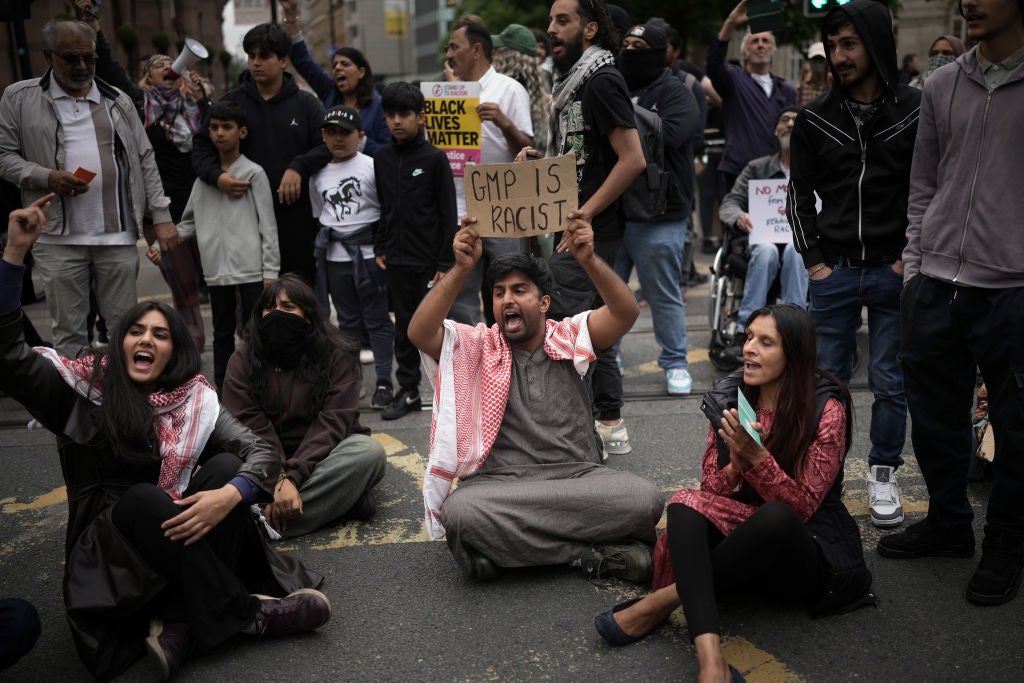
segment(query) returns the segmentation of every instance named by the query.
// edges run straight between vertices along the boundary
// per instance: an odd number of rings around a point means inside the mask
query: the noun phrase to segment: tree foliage
[[[706,46],[714,39],[723,21],[736,4],[737,0],[677,0],[671,3],[664,0],[618,0],[617,4],[628,12],[633,22],[640,23],[655,15],[662,18],[682,33],[685,46]],[[532,28],[546,29],[551,2],[544,0],[463,0],[456,9],[456,16],[466,13],[480,14],[493,34],[499,32],[510,23],[520,23]],[[778,44],[798,43],[814,39],[819,33],[821,20],[812,20],[802,16],[803,0],[782,0],[786,24],[784,29],[776,33]],[[880,0],[895,10],[898,8],[898,0]]]

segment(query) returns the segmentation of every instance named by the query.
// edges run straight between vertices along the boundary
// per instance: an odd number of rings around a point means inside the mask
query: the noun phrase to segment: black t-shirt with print
[[[583,91],[581,100],[573,101],[567,144],[577,156],[577,176],[579,200],[581,207],[603,184],[618,158],[607,137],[615,127],[636,128],[635,115],[626,84],[618,71],[610,66],[599,70],[591,77]],[[595,217],[593,223],[596,240],[619,240],[625,228],[616,201]]]

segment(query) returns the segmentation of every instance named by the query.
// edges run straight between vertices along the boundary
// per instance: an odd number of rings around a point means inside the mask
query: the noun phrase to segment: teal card
[[[759,446],[762,445],[760,434],[750,425],[757,421],[756,412],[744,395],[742,390],[738,389],[738,412],[740,422],[744,429]]]

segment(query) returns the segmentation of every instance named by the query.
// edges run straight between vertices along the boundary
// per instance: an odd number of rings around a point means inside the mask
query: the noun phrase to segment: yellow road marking
[[[758,648],[746,639],[739,636],[732,636],[724,642],[723,649],[726,660],[740,672],[749,683],[799,683],[803,681],[801,677],[789,670],[784,664],[769,653]]]
[[[31,510],[36,510],[67,501],[65,486],[60,486],[47,493],[38,496],[27,503],[17,503],[15,498],[7,498],[0,500],[0,503],[4,505],[0,510],[3,514],[8,514]]]
[[[624,368],[622,375],[625,378],[633,378],[662,371],[656,360]],[[709,361],[709,354],[707,349],[701,348],[692,350],[687,353],[687,360],[689,364],[694,364]]]

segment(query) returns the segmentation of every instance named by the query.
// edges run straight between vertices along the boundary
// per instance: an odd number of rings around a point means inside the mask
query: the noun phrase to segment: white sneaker
[[[692,390],[692,377],[686,368],[671,368],[666,371],[666,385],[668,394],[676,396],[689,395]]]
[[[875,465],[870,467],[867,483],[871,521],[874,526],[886,528],[900,525],[904,519],[904,515],[897,483],[894,472],[894,468],[890,466]]]
[[[374,355],[371,349],[361,349],[359,353],[359,362],[364,365],[371,364],[374,362]]]
[[[621,418],[616,425],[605,425],[599,421],[595,421],[595,426],[603,444],[603,458],[607,459],[608,454],[622,455],[630,453],[632,449],[630,444],[627,430],[623,420]]]

